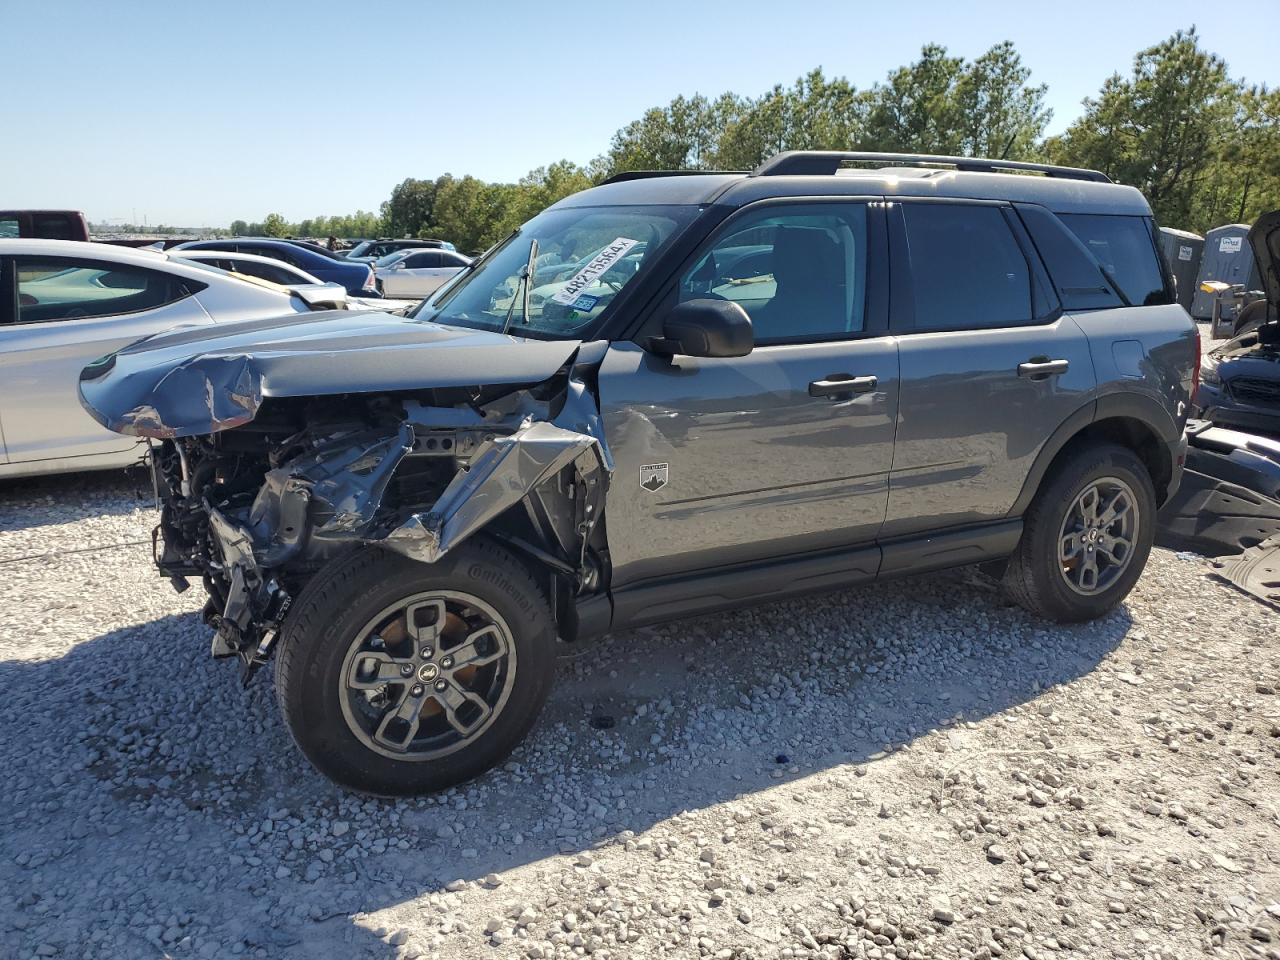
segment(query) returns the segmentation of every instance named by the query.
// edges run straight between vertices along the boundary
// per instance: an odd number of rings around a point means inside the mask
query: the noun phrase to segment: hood
[[[93,362],[82,371],[79,387],[82,404],[96,420],[115,432],[160,439],[214,433],[252,421],[263,399],[535,383],[551,377],[581,345],[579,340],[545,341],[442,325],[381,313],[346,310],[175,329],[139,341]]]
[[[1258,269],[1268,304],[1267,321],[1275,321],[1280,315],[1280,209],[1260,216],[1248,233],[1248,237]]]

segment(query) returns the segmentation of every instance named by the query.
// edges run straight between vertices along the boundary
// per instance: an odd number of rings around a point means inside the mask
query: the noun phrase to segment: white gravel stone
[[[0,956],[341,958],[367,956],[482,958],[834,956],[996,956],[1116,955],[1177,957],[1272,949],[1280,939],[1280,817],[1271,780],[1280,740],[1273,688],[1278,614],[1202,576],[1206,567],[1160,550],[1122,610],[1096,623],[1058,627],[1000,603],[989,581],[963,570],[631,632],[565,652],[545,715],[505,768],[435,798],[386,802],[340,793],[301,760],[276,712],[269,667],[244,691],[233,664],[210,661],[199,588],[178,595],[151,569],[148,542],[156,514],[131,482],[103,474],[0,485],[0,842]],[[617,717],[615,728],[595,730],[591,717]]]

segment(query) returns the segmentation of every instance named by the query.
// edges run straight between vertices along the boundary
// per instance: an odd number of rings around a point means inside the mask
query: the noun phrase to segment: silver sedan
[[[391,253],[374,264],[375,281],[379,290],[385,297],[413,299],[423,299],[429,296],[452,277],[467,267],[471,262],[470,258],[453,251],[410,249]]]
[[[116,467],[134,463],[142,455],[136,441],[103,429],[81,407],[77,393],[78,376],[86,364],[143,337],[174,327],[278,316],[341,305],[342,301],[324,287],[298,286],[286,289],[185,261],[173,255],[96,243],[0,239],[0,478]]]

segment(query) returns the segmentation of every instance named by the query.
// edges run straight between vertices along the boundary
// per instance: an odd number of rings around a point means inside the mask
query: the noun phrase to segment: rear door
[[[655,322],[677,301],[716,296],[739,302],[751,318],[756,343],[750,355],[736,358],[663,358],[628,340],[611,345],[599,373],[599,389],[608,442],[616,463],[607,506],[614,588],[656,576],[862,544],[869,545],[866,576],[874,575],[879,556],[873,544],[885,516],[898,398],[898,361],[895,340],[887,334],[886,267],[883,205],[870,199],[770,202],[748,206],[727,221],[681,271],[655,314]]]
[[[1091,400],[1096,380],[1087,340],[1072,318],[1063,314],[1038,257],[1012,209],[1007,204],[967,201],[906,200],[892,203],[889,216],[894,284],[891,329],[898,337],[902,380],[894,458],[883,539],[1006,518],[1020,493],[1037,453],[1060,424]]]
[[[155,270],[76,257],[22,256],[0,259],[0,268],[16,278],[16,311],[0,316],[0,416],[3,420],[8,458],[11,463],[123,452],[136,445],[136,440],[103,429],[80,406],[77,389],[80,371],[91,361],[139,338],[182,323],[209,323],[209,318],[192,295],[200,285]]]
[[[390,271],[393,287],[387,291],[390,295],[396,295],[395,290],[400,295],[412,297],[424,297],[433,292],[455,271],[442,266],[442,254],[437,251],[422,251],[408,254],[401,262],[399,268]]]

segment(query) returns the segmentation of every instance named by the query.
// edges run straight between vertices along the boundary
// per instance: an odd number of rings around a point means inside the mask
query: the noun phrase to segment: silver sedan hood
[[[333,311],[174,330],[146,338],[92,363],[82,371],[79,387],[81,402],[96,420],[115,432],[160,439],[210,434],[253,421],[263,399],[536,383],[553,375],[581,345],[579,340],[544,341],[436,324],[378,312]]]

